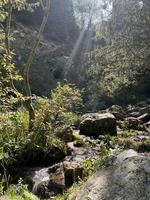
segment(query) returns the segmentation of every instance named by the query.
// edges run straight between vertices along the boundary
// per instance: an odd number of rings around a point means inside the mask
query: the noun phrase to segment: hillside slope
[[[39,95],[48,95],[51,89],[55,87],[56,83],[65,79],[65,74],[67,65],[69,61],[69,57],[72,49],[77,37],[78,33],[78,29],[76,26],[73,11],[72,5],[72,1],[68,1],[64,0],[60,1],[56,0],[52,1],[51,8],[48,21],[41,41],[36,53],[36,55],[32,64],[30,72],[30,78],[31,88],[33,93]],[[13,44],[13,49],[15,49],[17,63],[20,70],[22,72],[31,48],[32,46],[32,42],[36,36],[39,27],[42,19],[43,13],[42,9],[38,6],[33,13],[24,11],[14,13],[13,22],[12,27],[14,31],[15,41]]]

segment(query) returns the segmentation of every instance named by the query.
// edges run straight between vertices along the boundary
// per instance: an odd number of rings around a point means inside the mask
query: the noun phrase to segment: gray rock
[[[79,130],[80,128],[80,134],[97,137],[100,135],[110,134],[111,135],[117,135],[116,126],[116,119],[113,114],[107,113],[102,114],[96,113],[90,113],[92,114],[88,114],[85,118],[80,124]]]
[[[139,117],[137,118],[144,123],[146,123],[150,121],[150,114],[148,113],[146,113],[144,114]]]
[[[150,106],[145,106],[147,107],[143,107],[139,108],[140,115],[142,115],[150,111]]]
[[[125,123],[126,121],[126,126],[128,129],[132,129],[139,130],[141,128],[140,124],[141,126],[141,122],[138,118],[134,117],[128,117],[127,119],[126,117]]]
[[[130,113],[130,117],[139,117],[141,115],[140,112],[136,111],[137,112],[132,112]]]
[[[143,125],[145,125],[145,126],[149,127],[150,125],[150,121],[149,121]]]
[[[107,109],[108,111],[109,112],[113,114],[117,120],[122,120],[126,117],[126,113],[124,109],[123,108],[123,107],[117,105],[113,105]]]
[[[85,184],[75,199],[76,200],[132,200],[149,200],[150,198],[150,157],[146,156],[142,154],[138,154],[134,151],[132,150],[128,150],[126,151],[125,151],[119,155],[114,163],[114,165],[99,171],[90,178]]]

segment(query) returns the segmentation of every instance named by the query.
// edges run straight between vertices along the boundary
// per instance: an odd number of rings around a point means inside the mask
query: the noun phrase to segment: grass
[[[85,181],[81,181],[77,184],[75,184],[77,183],[73,184],[73,186],[67,190],[61,195],[57,195],[57,196],[51,199],[56,200],[75,200],[76,196],[81,188],[84,182]]]
[[[142,133],[142,131],[130,129],[131,130],[125,130],[121,135],[121,137],[128,138],[126,137],[138,135],[141,133]]]
[[[3,146],[3,144],[9,142],[7,141],[13,140],[16,144],[19,143],[23,142],[27,138],[28,130],[28,113],[26,111],[22,110],[23,111],[18,111],[14,113],[12,112],[2,113],[0,116],[0,146]]]
[[[39,198],[30,192],[29,191],[28,192],[27,185],[23,185],[22,183],[22,179],[19,180],[17,185],[13,185],[7,186],[7,188],[5,192],[2,192],[2,188],[1,190],[1,194],[0,199],[5,200],[39,200]],[[1,187],[3,187],[2,185],[1,183]]]
[[[38,200],[40,199],[33,194],[26,190],[22,190],[20,194],[20,192],[16,192],[18,191],[12,186],[9,187],[9,188],[5,193],[3,197],[4,197],[4,200]]]

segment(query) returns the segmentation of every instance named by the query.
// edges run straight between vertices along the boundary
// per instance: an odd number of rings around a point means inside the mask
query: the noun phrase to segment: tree
[[[107,20],[103,20],[98,31],[95,43],[100,43],[93,52],[93,62],[89,70],[90,84],[93,83],[94,92],[96,87],[103,94],[111,97],[118,96],[122,97],[122,101],[124,101],[126,96],[131,96],[130,101],[138,92],[140,93],[148,90],[149,81],[148,78],[150,76],[149,69],[149,63],[150,53],[149,49],[150,43],[150,30],[149,26],[150,22],[150,5],[149,1],[143,1],[137,0],[125,1],[121,0],[122,1],[117,0],[113,1],[112,14]],[[102,95],[95,93],[95,96]]]
[[[29,78],[29,73],[30,67],[34,58],[35,53],[39,43],[45,27],[47,22],[50,10],[50,0],[41,0],[40,2],[43,9],[44,13],[43,19],[38,33],[34,41],[33,42],[32,48],[30,53],[26,64],[24,70],[24,85],[26,94],[28,98],[28,99],[25,104],[27,109],[29,113],[29,132],[31,132],[33,130],[35,117],[35,113],[32,101],[32,95],[30,87]]]
[[[10,99],[13,99],[12,103],[13,103],[18,100],[18,97],[22,98],[22,96],[24,101],[25,99],[25,104],[24,104],[29,113],[29,129],[30,133],[32,131],[35,117],[34,109],[32,103],[32,96],[30,88],[29,79],[29,70],[33,60],[36,50],[41,38],[41,36],[44,30],[46,23],[47,22],[50,10],[50,0],[40,0],[40,4],[44,11],[44,14],[42,22],[38,33],[34,41],[33,40],[33,45],[26,64],[25,66],[24,73],[24,84],[26,93],[26,97],[23,97],[17,90],[14,85],[14,81],[22,80],[20,76],[19,76],[17,71],[15,67],[15,63],[13,63],[12,58],[14,54],[15,53],[11,50],[10,43],[12,39],[11,34],[11,22],[12,10],[15,9],[21,10],[22,9],[26,9],[31,10],[33,6],[37,6],[37,3],[33,4],[29,4],[25,1],[18,0],[14,1],[10,0],[5,0],[7,1],[2,1],[0,9],[0,18],[2,22],[1,25],[1,33],[0,38],[1,42],[0,51],[1,49],[0,68],[1,77],[0,84],[0,93],[2,100],[1,104],[3,105],[0,107],[4,107],[5,105],[10,106]]]
[[[11,39],[12,41],[11,30],[11,24],[12,10],[13,8],[18,9],[16,8],[21,8],[23,5],[21,1],[17,1],[5,0],[7,1],[2,1],[0,4],[0,53],[0,76],[1,74],[0,83],[0,91],[1,103],[0,107],[1,109],[5,109],[10,108],[11,105],[17,101],[19,100],[17,99],[22,97],[21,95],[16,89],[14,85],[14,81],[18,81],[21,80],[21,76],[19,76],[18,72],[16,69],[15,65],[12,60],[14,53],[11,49],[10,44]]]

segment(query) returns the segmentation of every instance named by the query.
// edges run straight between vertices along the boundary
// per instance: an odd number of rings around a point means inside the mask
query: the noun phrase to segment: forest
[[[150,0],[0,0],[0,200],[150,200]]]

